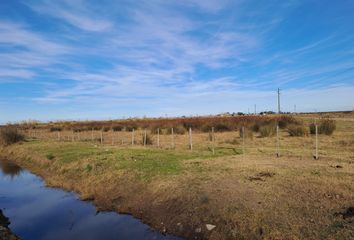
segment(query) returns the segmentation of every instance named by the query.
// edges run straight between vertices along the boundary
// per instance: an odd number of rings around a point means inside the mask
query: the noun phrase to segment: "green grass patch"
[[[46,143],[37,141],[33,141],[28,143],[24,144],[26,148],[42,155],[50,160],[54,160],[57,167],[66,168],[71,172],[80,171],[80,169],[69,169],[73,165],[70,163],[78,162],[84,160],[90,164],[85,164],[84,170],[85,174],[98,174],[110,172],[117,170],[121,170],[131,172],[135,174],[140,178],[145,179],[149,179],[155,176],[166,175],[173,175],[180,174],[186,167],[182,161],[193,159],[201,159],[201,161],[228,155],[240,154],[240,150],[233,148],[216,148],[214,154],[208,149],[195,149],[194,151],[184,150],[169,150],[150,148],[109,148],[99,147],[86,143]]]

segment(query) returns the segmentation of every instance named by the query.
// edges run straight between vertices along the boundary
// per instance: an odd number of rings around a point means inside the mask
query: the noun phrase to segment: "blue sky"
[[[305,1],[295,0],[283,1],[209,0],[142,0],[138,1],[114,0],[93,1],[75,0],[1,0],[0,8],[0,122],[34,119],[46,121],[64,119],[109,119],[139,116],[165,116],[196,115],[253,110],[255,103],[258,111],[276,110],[276,88],[282,89],[282,111],[292,111],[296,103],[297,111],[314,111],[351,110],[354,106],[354,0],[309,0]]]

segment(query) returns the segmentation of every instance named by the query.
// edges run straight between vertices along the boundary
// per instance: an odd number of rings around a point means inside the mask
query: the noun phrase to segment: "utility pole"
[[[257,112],[256,103],[254,106],[254,113],[256,116]]]
[[[294,106],[294,112],[296,115],[296,103]]]
[[[280,105],[280,91],[279,87],[277,91],[278,97],[278,114],[282,113],[281,112]]]

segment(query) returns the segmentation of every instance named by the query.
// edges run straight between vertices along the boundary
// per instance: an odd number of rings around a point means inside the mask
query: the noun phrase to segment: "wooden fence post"
[[[279,133],[279,126],[277,123],[276,130],[276,156],[279,157],[280,157],[280,148]]]
[[[245,153],[245,130],[243,125],[242,127],[242,150],[243,156]]]
[[[72,128],[72,142],[74,142],[74,130]]]
[[[100,141],[102,145],[103,143],[103,129],[101,129],[100,134]]]
[[[114,145],[114,133],[113,128],[111,128],[112,140],[112,145]]]
[[[215,140],[214,133],[214,127],[212,127],[212,137],[211,135],[212,139],[211,138],[212,142],[212,152],[214,156],[215,153],[215,148],[214,144]]]
[[[316,122],[315,127],[315,154],[314,158],[317,160],[319,159],[318,152],[318,126]]]
[[[134,137],[136,137],[134,135],[135,131],[133,127],[132,131],[132,135],[131,138],[132,136],[131,144],[134,145],[134,141],[135,141]]]
[[[58,141],[60,141],[61,136],[60,135],[60,131],[57,132]]]
[[[160,132],[158,127],[157,129],[157,146],[159,149],[160,145]]]
[[[91,132],[91,141],[94,142],[94,129],[92,127]]]
[[[146,129],[144,131],[144,135],[143,142],[144,148],[146,146],[147,134]]]
[[[171,131],[171,139],[172,143],[171,141],[172,149],[176,148],[175,147],[174,134],[174,130],[172,126]]]
[[[190,126],[189,131],[189,142],[190,150],[192,151],[193,150],[192,135],[192,129]]]

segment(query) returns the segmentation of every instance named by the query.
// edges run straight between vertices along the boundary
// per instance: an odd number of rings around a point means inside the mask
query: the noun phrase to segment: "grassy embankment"
[[[206,146],[196,146],[193,152],[186,149],[171,150],[139,147],[97,146],[91,143],[78,143],[34,140],[2,148],[3,154],[14,159],[17,163],[44,177],[49,185],[77,191],[85,199],[93,199],[99,208],[131,213],[142,219],[161,231],[165,231],[192,239],[196,238],[207,239],[347,239],[354,237],[353,218],[341,215],[350,207],[354,205],[354,146],[354,132],[353,119],[337,119],[337,129],[332,136],[320,135],[320,159],[315,161],[312,157],[314,136],[292,137],[283,131],[281,135],[281,158],[276,158],[274,154],[275,137],[246,139],[245,155],[241,155],[241,141],[236,133],[219,133],[216,138],[218,147],[214,156]],[[207,133],[198,133],[194,138],[207,139]],[[206,224],[212,224],[217,227],[210,231],[206,229]]]

